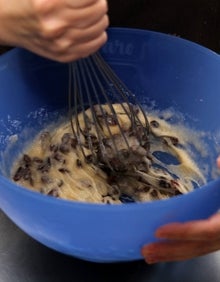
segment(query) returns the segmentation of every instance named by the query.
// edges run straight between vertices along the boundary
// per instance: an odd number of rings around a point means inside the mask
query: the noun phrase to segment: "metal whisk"
[[[97,53],[89,57],[69,64],[69,111],[72,131],[75,138],[81,155],[85,160],[101,167],[104,167],[113,171],[121,171],[128,170],[130,166],[134,166],[135,162],[146,161],[146,151],[149,147],[149,143],[148,139],[149,133],[149,127],[148,120],[145,113],[140,104],[138,104],[133,94],[119,78],[105,61],[99,53]]]

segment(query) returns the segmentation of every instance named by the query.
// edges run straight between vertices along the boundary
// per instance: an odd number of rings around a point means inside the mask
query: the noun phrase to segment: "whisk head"
[[[135,166],[135,163],[146,162],[146,151],[149,147],[149,127],[148,120],[144,111],[141,106],[137,102],[133,94],[119,78],[105,61],[99,53],[97,53],[89,57],[69,64],[69,111],[72,131],[77,143],[79,149],[79,153],[85,160],[101,167],[115,171],[126,171]]]

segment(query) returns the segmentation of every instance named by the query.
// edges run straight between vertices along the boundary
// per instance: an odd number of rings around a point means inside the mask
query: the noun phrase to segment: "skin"
[[[218,213],[205,220],[200,220],[183,223],[172,223],[162,226],[156,230],[155,237],[162,239],[167,239],[163,242],[153,243],[147,245],[142,248],[142,255],[144,256],[146,263],[151,264],[161,262],[180,261],[190,259],[213,252],[219,250],[220,250],[220,213]],[[220,169],[220,156],[217,160],[217,165]]]
[[[17,46],[25,48],[42,56],[61,62],[69,62],[90,55],[99,49],[107,41],[106,29],[109,24],[109,20],[107,14],[108,9],[106,0],[18,0],[0,0],[0,45]]]

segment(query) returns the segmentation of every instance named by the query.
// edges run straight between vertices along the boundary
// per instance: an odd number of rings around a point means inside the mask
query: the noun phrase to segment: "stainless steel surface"
[[[173,263],[163,263],[149,266],[142,261],[129,263],[109,264],[99,264],[87,262],[63,255],[53,251],[35,241],[21,231],[0,211],[0,282],[73,282],[113,282],[146,282],[216,282],[220,282],[220,252],[215,253],[195,259],[183,262]]]

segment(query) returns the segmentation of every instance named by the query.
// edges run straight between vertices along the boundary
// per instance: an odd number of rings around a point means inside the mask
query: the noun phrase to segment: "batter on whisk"
[[[132,128],[132,122],[125,112],[131,109],[129,105],[113,104],[114,110],[117,116],[117,123],[110,117],[108,105],[102,105],[102,114],[98,112],[100,127],[102,131],[102,137],[104,148],[104,156],[96,137],[97,131],[91,117],[91,109],[87,109],[84,113],[79,113],[71,122],[67,121],[56,126],[53,130],[48,127],[40,133],[15,164],[12,173],[12,179],[21,185],[44,194],[65,199],[87,202],[116,204],[127,202],[149,201],[159,199],[164,199],[193,190],[195,184],[199,186],[205,184],[205,177],[184,147],[186,142],[186,134],[178,127],[172,126],[165,120],[152,113],[148,115],[148,138],[144,133]],[[164,164],[154,153],[159,151],[168,153],[176,158],[177,164]],[[79,121],[82,131],[78,134],[79,142],[73,133]],[[138,120],[143,123],[144,115],[140,109],[136,108]],[[107,117],[109,129],[101,126],[102,121],[104,125]],[[140,136],[145,137],[140,143]],[[85,126],[85,112],[87,122]],[[124,136],[118,134],[123,131]],[[128,144],[123,140],[125,136]],[[115,154],[115,145],[118,150]]]

